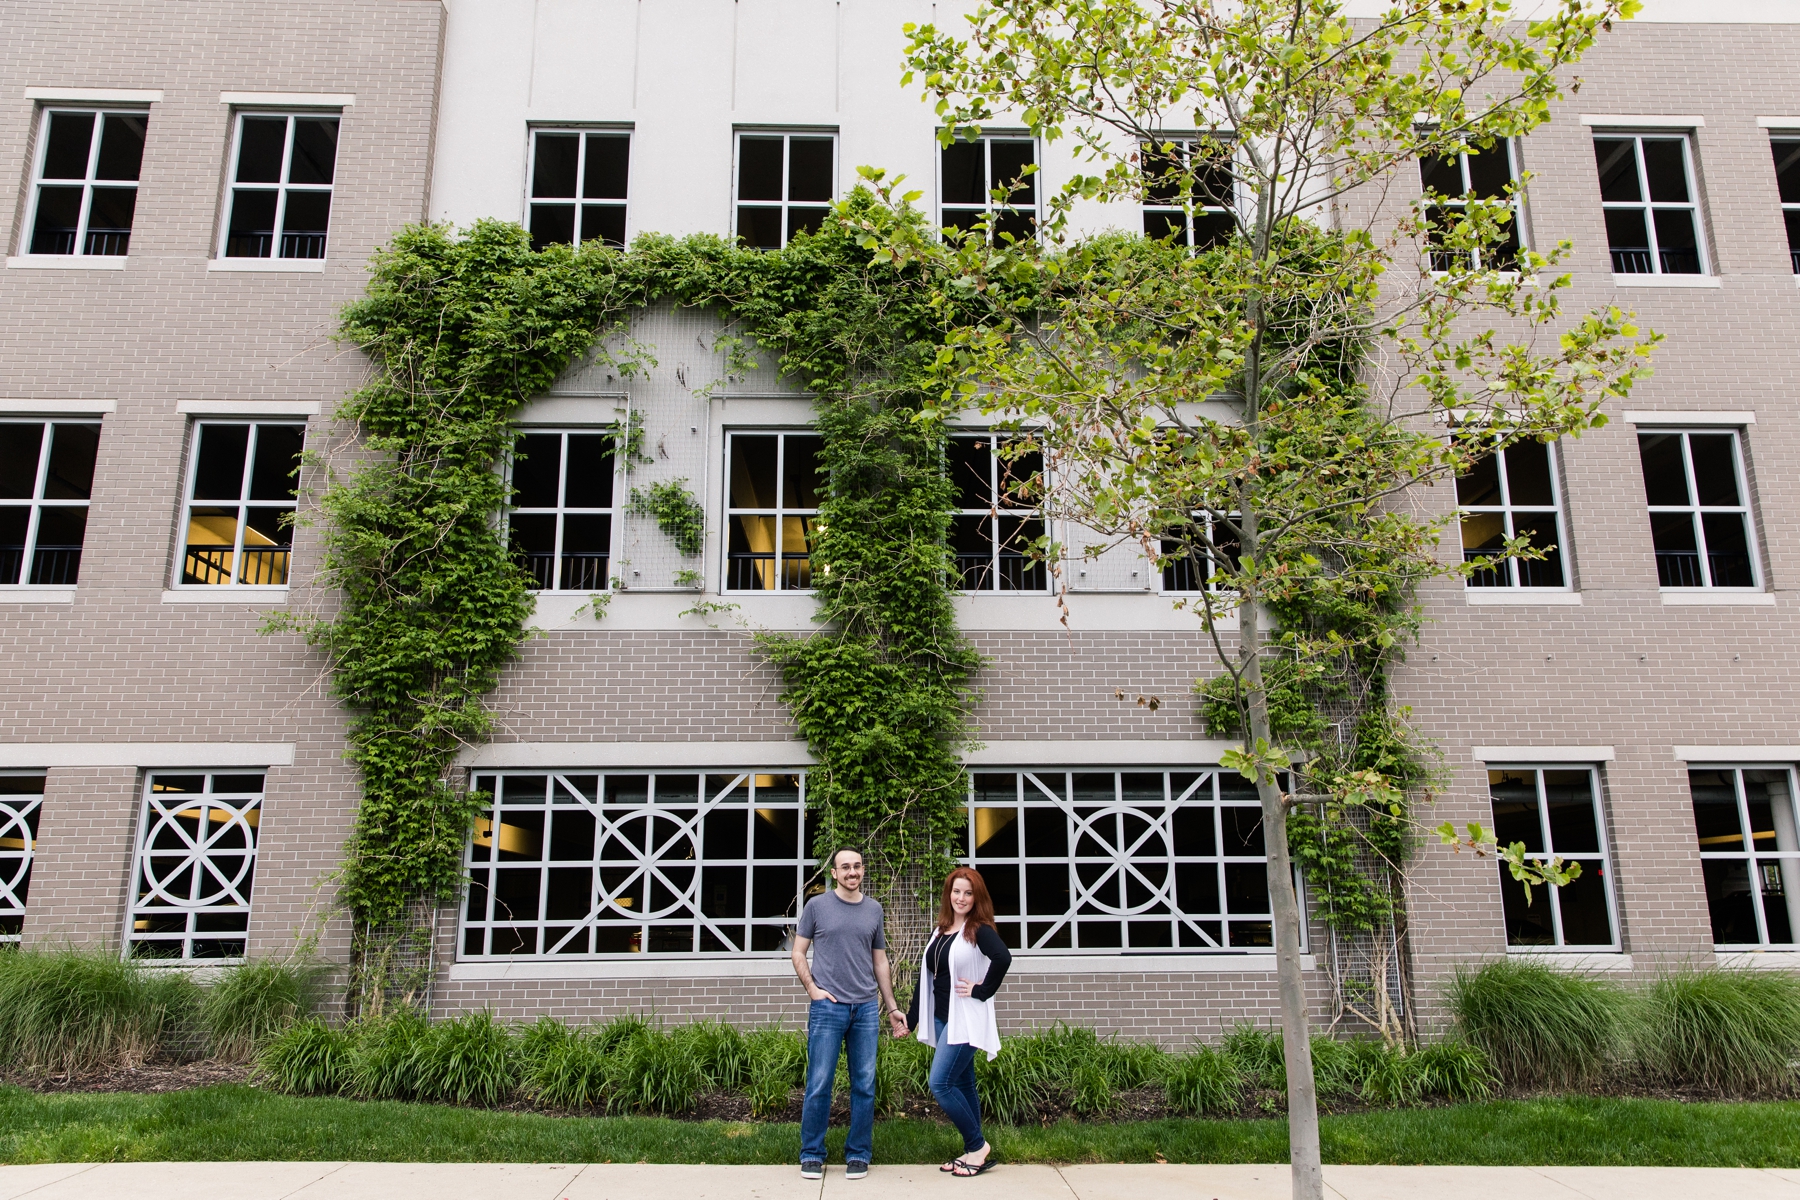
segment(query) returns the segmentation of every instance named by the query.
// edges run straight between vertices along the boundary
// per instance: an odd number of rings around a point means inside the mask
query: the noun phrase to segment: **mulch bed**
[[[248,1082],[251,1071],[249,1064],[226,1062],[214,1059],[182,1060],[154,1059],[134,1067],[112,1066],[89,1072],[66,1074],[30,1073],[15,1071],[0,1072],[0,1081],[44,1093],[92,1092],[157,1093],[187,1090],[221,1084]]]

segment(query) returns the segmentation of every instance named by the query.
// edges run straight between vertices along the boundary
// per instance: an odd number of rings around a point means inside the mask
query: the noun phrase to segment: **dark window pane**
[[[1661,269],[1666,274],[1697,274],[1702,272],[1693,212],[1687,209],[1656,209],[1654,215]]]
[[[1596,138],[1595,151],[1603,201],[1625,202],[1641,200],[1633,140]]]
[[[1642,209],[1609,209],[1604,213],[1613,272],[1618,273],[1645,274],[1653,272],[1650,254],[1647,228]]]
[[[604,579],[590,581],[573,580],[568,577],[571,569],[581,569],[581,564],[571,564],[568,560],[572,558],[606,558],[610,548],[610,516],[603,514],[570,514],[564,517],[562,551],[565,561],[563,587],[572,589],[605,587]],[[592,572],[588,570],[583,580],[591,577]]]
[[[263,182],[271,183],[280,182],[288,123],[286,118],[247,117],[243,119],[238,164],[235,181],[240,183]]]
[[[250,427],[246,425],[209,424],[201,426],[193,498],[201,500],[241,498]]]
[[[1422,190],[1430,191],[1445,197],[1454,198],[1463,196],[1466,190],[1458,155],[1431,155],[1420,159],[1420,169]]]
[[[331,196],[329,192],[291,191],[287,195],[286,211],[283,220],[284,229],[278,256],[285,259],[318,259],[324,257]]]
[[[1187,143],[1170,143],[1167,147],[1154,143],[1144,143],[1141,153],[1141,168],[1145,181],[1145,204],[1179,206],[1187,190],[1183,163],[1188,153]]]
[[[100,151],[96,168],[96,178],[110,180],[139,180],[148,117],[132,114],[107,114],[104,123]]]
[[[573,205],[554,205],[534,204],[530,207],[532,244],[533,250],[541,250],[549,244],[572,244],[574,240],[575,209]]]
[[[1794,930],[1800,922],[1800,895],[1800,864],[1791,859],[1758,860],[1757,871],[1762,893],[1762,900],[1767,939],[1771,944],[1788,944],[1794,941]]]
[[[1520,514],[1514,517],[1515,535],[1526,536],[1533,547],[1545,551],[1543,557],[1534,559],[1515,559],[1514,564],[1519,574],[1519,585],[1526,587],[1563,587],[1566,581],[1557,519],[1553,514],[1531,515]]]
[[[946,208],[941,214],[943,227],[953,233],[968,233],[974,231],[976,225],[985,219],[986,215],[982,210]]]
[[[623,248],[625,241],[625,225],[626,211],[623,206],[601,205],[583,205],[582,210],[581,242],[598,242],[618,248]]]
[[[91,255],[123,255],[127,252],[138,190],[134,188],[112,188],[96,187],[92,193],[86,239],[82,252]]]
[[[555,550],[556,516],[547,514],[528,515],[515,513],[509,517],[509,531],[510,545],[515,559],[532,578],[534,588],[546,590],[555,587]]]
[[[257,428],[255,459],[252,471],[249,498],[256,500],[291,499],[297,495],[297,472],[303,447],[304,430],[301,426],[264,425]]]
[[[1222,245],[1229,241],[1236,231],[1234,219],[1228,212],[1202,212],[1194,214],[1194,246],[1199,249],[1207,249]]]
[[[1660,585],[1664,587],[1698,587],[1704,584],[1699,565],[1698,549],[1692,515],[1685,513],[1652,513],[1650,521],[1654,549],[1656,554]]]
[[[746,246],[757,249],[776,249],[782,245],[782,212],[780,208],[739,207],[738,212],[738,235]]]
[[[784,472],[782,505],[787,508],[816,508],[819,503],[819,458],[822,448],[822,439],[812,436],[789,435],[785,440],[783,466]]]
[[[46,507],[41,509],[29,582],[38,585],[68,586],[77,583],[81,552],[88,512],[85,506],[75,507]]]
[[[716,919],[741,918],[746,916],[747,868],[740,866],[707,866],[701,872],[700,896],[701,910],[704,915]]]
[[[225,257],[272,257],[274,248],[274,226],[278,193],[271,191],[234,190],[225,253]]]
[[[42,177],[48,179],[86,179],[95,113],[52,113],[50,120]]]
[[[992,218],[992,229],[994,238],[1009,237],[1014,241],[1024,241],[1034,236],[1035,224],[1035,217],[1031,212],[1014,210],[1004,210],[995,212]]]
[[[1645,172],[1651,200],[1655,202],[1686,202],[1690,199],[1683,160],[1683,141],[1679,139],[1645,139],[1642,144]]]
[[[572,198],[576,196],[576,178],[580,147],[578,134],[562,134],[540,133],[536,135],[532,198]]]
[[[742,136],[739,143],[739,200],[768,201],[782,201],[783,155],[784,138],[774,137]]]
[[[1538,813],[1536,772],[1490,771],[1490,796],[1493,807],[1496,839],[1501,847],[1522,841],[1528,853],[1542,853],[1545,849]]]
[[[1788,210],[1783,213],[1792,269],[1796,274],[1800,274],[1800,210]]]
[[[1210,856],[1216,853],[1216,845],[1214,825],[1214,811],[1211,807],[1183,806],[1174,811],[1172,822],[1173,838],[1173,853],[1177,856]]]
[[[766,808],[758,807],[755,811],[753,846],[755,858],[793,859],[798,856],[798,812],[790,808]],[[759,789],[758,802],[765,800]]]
[[[731,470],[730,491],[731,507],[771,509],[776,508],[777,438],[771,435],[736,435],[731,440]]]
[[[289,173],[289,182],[300,184],[329,184],[333,182],[339,121],[334,118],[297,118],[295,122],[294,141]]]
[[[990,188],[1007,192],[1006,203],[1022,207],[1035,204],[1035,174],[1027,176],[1024,171],[1034,163],[1034,142],[1022,139],[995,139],[990,144]]]
[[[1025,810],[1025,854],[1032,857],[1055,858],[1068,854],[1067,817],[1060,808],[1031,807]]]
[[[1267,869],[1263,864],[1238,864],[1228,863],[1224,866],[1226,911],[1233,914],[1255,915],[1268,913],[1270,909]]]
[[[1800,204],[1800,141],[1773,141],[1772,146],[1780,199],[1785,204]]]
[[[941,154],[941,200],[944,205],[983,205],[987,200],[984,155],[984,142],[959,140],[943,148]],[[946,224],[950,223],[950,217],[946,214]]]
[[[52,499],[90,499],[100,430],[98,425],[57,424],[53,429],[50,458],[43,496]],[[0,494],[11,494],[1,489]]]
[[[572,508],[604,508],[612,506],[614,471],[612,437],[604,434],[569,434],[567,440],[567,466],[564,499],[565,506]]]
[[[1613,942],[1613,933],[1606,902],[1604,868],[1599,862],[1582,862],[1582,873],[1567,885],[1553,889],[1562,919],[1564,944],[1570,946],[1604,946]]]
[[[590,861],[594,859],[596,823],[593,814],[585,808],[571,807],[557,810],[552,819],[549,859],[559,861]]]
[[[1682,434],[1639,434],[1640,458],[1643,470],[1647,503],[1653,506],[1690,504],[1681,444]]]
[[[1548,445],[1542,442],[1528,441],[1513,445],[1504,453],[1510,502],[1513,506],[1535,506],[1548,507],[1554,504]]]
[[[583,171],[583,197],[593,199],[614,199],[623,200],[627,197],[630,139],[628,135],[612,134],[588,134],[587,155]]]
[[[787,212],[787,235],[790,240],[800,233],[816,234],[823,228],[830,210],[825,208],[799,207],[790,207]]]
[[[1561,856],[1586,852],[1598,852],[1600,848],[1590,776],[1586,771],[1547,770],[1543,773],[1552,851]]]
[[[974,853],[976,857],[1017,857],[1019,852],[1018,810],[1014,808],[976,808],[974,814]]]
[[[1496,141],[1486,149],[1472,149],[1468,155],[1468,162],[1471,190],[1478,198],[1494,200],[1506,198],[1506,189],[1513,181],[1505,141]]]
[[[28,530],[30,508],[25,506],[0,506],[0,585],[13,585],[20,581],[25,543]]]
[[[496,920],[533,920],[538,918],[541,877],[541,869],[534,867],[519,868],[501,868],[494,871],[494,912]]]
[[[956,507],[964,509],[989,509],[994,505],[993,486],[991,479],[992,461],[991,438],[950,438],[946,447],[952,482],[957,494]]]
[[[1748,544],[1745,515],[1737,513],[1706,513],[1701,518],[1706,540],[1711,583],[1715,587],[1753,587],[1755,582]]]
[[[1507,944],[1513,946],[1547,946],[1555,944],[1554,923],[1551,906],[1555,902],[1546,887],[1533,887],[1528,901],[1522,883],[1513,879],[1506,864],[1499,864],[1499,870]]]
[[[1217,208],[1235,208],[1235,179],[1229,155],[1222,148],[1209,152],[1198,145],[1194,151],[1196,159],[1194,166],[1194,199],[1198,203]]]
[[[1187,244],[1185,213],[1177,211],[1148,210],[1143,213],[1144,232],[1146,237],[1153,240],[1172,239],[1179,244]]]
[[[1177,902],[1181,911],[1188,914],[1210,915],[1220,912],[1219,868],[1211,863],[1198,864],[1177,864],[1175,868]]]
[[[793,201],[830,201],[833,197],[833,139],[794,137],[789,140],[789,167],[788,200]]]
[[[1018,866],[1009,865],[990,865],[981,873],[983,882],[988,890],[996,913],[1002,916],[1021,916],[1021,898]]]
[[[772,590],[776,589],[775,548],[776,517],[770,516],[751,516],[733,513],[728,524],[728,578],[725,585],[732,590]]]
[[[1475,462],[1468,471],[1457,478],[1457,500],[1459,504],[1471,506],[1498,506],[1502,500],[1499,478],[1498,458],[1494,455],[1486,455]]]
[[[556,507],[559,483],[562,435],[551,433],[524,435],[518,439],[513,466],[513,505],[518,508],[551,508]]]
[[[1732,443],[1734,438],[1729,434],[1690,434],[1689,449],[1700,505],[1732,507],[1742,504],[1738,489]]]
[[[39,423],[0,423],[0,497],[26,499],[34,498],[41,450],[45,426]]]
[[[1233,856],[1262,856],[1266,853],[1261,822],[1262,816],[1260,808],[1241,806],[1225,806],[1220,809],[1224,846],[1222,853]]]
[[[35,254],[74,254],[76,249],[75,237],[79,222],[82,189],[78,187],[41,187],[29,253]]]
[[[1688,772],[1698,843],[1702,852],[1740,851],[1745,849],[1735,787],[1734,771],[1696,770]]]
[[[552,868],[548,872],[544,914],[546,920],[579,920],[587,917],[593,909],[593,869],[589,867],[575,868]]]

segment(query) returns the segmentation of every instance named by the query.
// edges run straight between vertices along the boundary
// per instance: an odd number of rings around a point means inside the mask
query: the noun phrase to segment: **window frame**
[[[985,128],[977,138],[962,138],[959,130],[953,142],[976,143],[982,146],[983,177],[982,200],[980,204],[946,203],[944,199],[945,184],[944,153],[948,147],[939,142],[933,163],[936,174],[937,226],[940,232],[950,226],[944,215],[947,208],[963,214],[973,214],[973,221],[990,221],[989,241],[1001,232],[991,224],[995,213],[1014,212],[1024,215],[1029,221],[1031,231],[1026,236],[1033,239],[1043,216],[1042,184],[1044,165],[1039,140],[1026,131],[1011,132]],[[1031,145],[1031,163],[1036,169],[1029,178],[1033,198],[1027,207],[1012,203],[1000,204],[993,199],[991,182],[993,178],[992,145],[996,142],[1022,142]]]
[[[791,517],[800,520],[804,537],[809,517],[816,529],[820,508],[788,507],[784,504],[787,443],[792,436],[823,440],[815,426],[802,427],[757,427],[729,428],[724,431],[723,512],[720,591],[736,595],[811,594],[811,545],[807,545],[804,555],[790,555],[785,548],[786,521]],[[772,508],[735,506],[732,502],[732,469],[735,440],[740,437],[772,437],[778,438],[774,485],[776,505]],[[746,561],[753,565],[761,560],[759,551],[739,552],[732,550],[733,518],[740,516],[769,517],[774,521],[775,539],[772,553],[774,588],[750,588],[737,585],[733,562]],[[787,574],[786,563],[790,558],[805,562],[807,586],[786,586]],[[821,485],[818,496],[823,499],[824,489]]]
[[[47,772],[41,769],[0,771],[0,779],[35,779],[39,785],[36,792],[0,792],[0,920],[17,920],[22,924],[28,909],[30,879],[35,861],[35,849],[47,781]],[[23,932],[10,932],[0,929],[0,945],[19,945]]]
[[[28,417],[0,416],[0,425],[39,425],[45,431],[40,437],[37,469],[31,497],[0,500],[0,508],[28,508],[26,533],[22,548],[18,582],[8,584],[0,576],[0,590],[24,592],[34,590],[65,591],[78,585],[81,560],[85,551],[86,524],[84,520],[82,544],[74,548],[74,579],[56,583],[30,583],[35,566],[41,522],[40,515],[43,507],[78,508],[91,513],[92,486],[87,499],[74,500],[45,498],[43,494],[47,485],[56,429],[60,426],[92,426],[99,434],[104,432],[104,423],[97,418]]]
[[[832,128],[742,126],[733,129],[730,228],[734,243],[743,235],[740,226],[741,210],[745,208],[770,209],[780,212],[781,239],[779,248],[787,246],[791,237],[788,217],[790,208],[824,209],[828,218],[831,206],[840,198],[840,179],[839,130]],[[742,145],[744,138],[782,138],[782,200],[744,200],[741,195]],[[794,201],[791,197],[792,140],[796,138],[826,140],[831,143],[830,198],[824,201]]]
[[[1235,596],[1235,590],[1212,581],[1211,577],[1218,570],[1215,552],[1228,559],[1235,557],[1218,546],[1216,539],[1215,524],[1218,519],[1210,512],[1197,511],[1193,515],[1194,521],[1202,526],[1211,546],[1190,543],[1185,561],[1179,558],[1164,565],[1158,573],[1160,580],[1159,589],[1162,594],[1188,596],[1212,595],[1217,596]],[[1170,586],[1172,576],[1182,573],[1192,575],[1197,568],[1191,564],[1197,563],[1201,558],[1205,558],[1204,584],[1199,587],[1182,588]],[[1164,557],[1170,556],[1169,539],[1159,539]],[[1240,513],[1221,514],[1226,520],[1235,520],[1241,517]]]
[[[1698,852],[1702,863],[1713,861],[1735,861],[1747,863],[1747,875],[1754,881],[1752,910],[1759,936],[1756,943],[1713,943],[1716,951],[1730,953],[1763,950],[1783,951],[1800,949],[1800,922],[1790,921],[1790,931],[1796,936],[1788,942],[1771,942],[1768,931],[1764,863],[1771,861],[1789,863],[1796,874],[1800,874],[1800,848],[1788,851],[1760,851],[1754,846],[1755,833],[1751,823],[1748,800],[1743,775],[1746,770],[1780,771],[1787,776],[1789,815],[1791,820],[1800,821],[1800,794],[1796,793],[1796,769],[1793,763],[1732,762],[1728,763],[1689,763],[1689,771],[1729,771],[1732,775],[1739,825],[1738,850],[1706,850],[1707,839],[1699,839]],[[1710,896],[1707,896],[1709,923],[1711,919]]]
[[[1765,591],[1756,518],[1744,455],[1743,428],[1735,426],[1664,426],[1638,425],[1635,435],[1640,439],[1647,434],[1680,434],[1687,493],[1692,503],[1685,505],[1650,505],[1646,496],[1646,514],[1652,518],[1658,514],[1687,513],[1695,531],[1697,557],[1702,579],[1708,581],[1695,586],[1662,584],[1660,565],[1658,571],[1660,592],[1689,594],[1709,594],[1716,593],[1747,594]],[[1726,586],[1711,584],[1712,572],[1703,516],[1708,513],[1729,513],[1741,515],[1745,526],[1748,557],[1753,581],[1749,586]],[[1742,502],[1736,506],[1702,505],[1693,466],[1690,438],[1694,435],[1713,435],[1727,434],[1731,436],[1735,483]],[[1652,540],[1653,556],[1662,553],[1655,550]]]
[[[1636,201],[1601,201],[1602,214],[1616,209],[1642,212],[1648,243],[1647,251],[1651,268],[1648,272],[1620,272],[1616,251],[1609,246],[1609,263],[1615,276],[1644,276],[1686,278],[1712,278],[1713,274],[1693,158],[1691,130],[1654,131],[1605,129],[1593,130],[1591,140],[1623,140],[1632,142],[1640,199]],[[1664,271],[1654,216],[1658,209],[1688,211],[1693,223],[1699,270],[1693,273]],[[1651,199],[1643,146],[1645,141],[1680,141],[1684,179],[1689,198],[1686,202],[1655,201]]]
[[[213,261],[223,263],[260,262],[274,264],[321,263],[329,261],[330,223],[336,212],[335,193],[338,166],[341,156],[344,122],[342,109],[279,109],[233,108],[232,131],[224,182],[224,197]],[[240,184],[237,179],[246,120],[279,118],[286,120],[280,181]],[[239,189],[246,191],[277,191],[276,209],[270,234],[270,253],[266,255],[229,255],[232,221]],[[332,182],[325,184],[295,184],[288,181],[292,169],[297,120],[332,120],[338,124],[333,147]],[[286,216],[290,191],[326,194],[328,208],[325,228],[317,256],[287,256],[279,253],[287,237]]]
[[[1546,586],[1518,583],[1524,562],[1514,556],[1508,556],[1502,565],[1509,583],[1475,584],[1473,574],[1465,580],[1465,591],[1517,593],[1567,593],[1575,590],[1561,482],[1561,461],[1557,449],[1559,441],[1539,443],[1545,448],[1552,498],[1552,506],[1518,505],[1511,503],[1511,483],[1504,456],[1512,447],[1497,448],[1490,452],[1497,460],[1497,474],[1501,489],[1501,503],[1497,505],[1458,505],[1457,530],[1464,563],[1468,562],[1471,552],[1462,539],[1462,514],[1500,514],[1507,539],[1517,536],[1513,518],[1515,513],[1541,515],[1547,513],[1552,515],[1556,528],[1554,545],[1560,557],[1563,584]]]
[[[1591,953],[1598,954],[1621,953],[1623,949],[1611,849],[1601,774],[1597,763],[1492,762],[1483,765],[1488,775],[1488,816],[1494,818],[1491,773],[1506,771],[1535,773],[1538,819],[1544,851],[1526,851],[1526,860],[1545,861],[1558,855],[1552,836],[1544,775],[1550,771],[1583,771],[1587,773],[1598,847],[1596,851],[1572,851],[1561,856],[1565,862],[1581,862],[1584,876],[1597,861],[1602,871],[1602,885],[1611,937],[1609,944],[1567,942],[1564,932],[1559,890],[1554,884],[1541,888],[1546,894],[1538,902],[1549,903],[1555,941],[1549,945],[1515,945],[1508,941],[1506,948],[1508,955]],[[1506,863],[1497,864],[1499,873],[1508,872]],[[1502,936],[1506,935],[1502,916]]]
[[[631,192],[634,180],[632,157],[635,146],[635,127],[631,125],[607,125],[549,123],[528,125],[523,197],[523,226],[534,239],[532,211],[534,204],[565,204],[574,209],[571,242],[549,242],[545,244],[566,244],[577,250],[583,243],[581,235],[582,210],[587,207],[617,209],[623,213],[622,229],[624,241],[615,247],[621,249],[630,242]],[[624,138],[626,142],[626,195],[622,198],[601,197],[590,200],[580,194],[584,186],[589,139],[593,135]],[[575,178],[575,195],[570,197],[538,197],[534,195],[540,134],[579,136]],[[613,244],[603,237],[598,240],[607,245]]]
[[[1779,194],[1780,173],[1777,169],[1778,204],[1784,220],[1784,231],[1788,232],[1790,263],[1793,274],[1800,277],[1800,239],[1800,206],[1800,198],[1790,202]],[[1800,135],[1790,131],[1772,133],[1770,139],[1772,149],[1777,155],[1776,163],[1779,168],[1779,151],[1782,146],[1791,147],[1796,156],[1800,156]],[[1791,169],[1800,179],[1800,162]]]
[[[513,496],[514,460],[510,454],[503,469],[508,501],[501,529],[511,553],[511,522],[515,515],[550,515],[556,519],[555,548],[553,562],[558,584],[562,582],[565,555],[562,550],[567,516],[605,515],[610,519],[606,562],[599,585],[587,587],[529,588],[534,595],[587,595],[614,591],[612,568],[616,559],[615,547],[620,533],[619,523],[623,510],[619,502],[624,473],[617,447],[618,426],[517,426],[516,436],[557,435],[561,437],[557,487],[558,503],[552,507],[516,507],[510,502]],[[612,469],[612,504],[604,509],[566,505],[569,462],[568,438],[572,436],[598,436],[613,441],[613,448],[608,454]]]
[[[1174,241],[1195,253],[1212,248],[1219,243],[1197,245],[1195,240],[1196,218],[1201,214],[1224,215],[1231,218],[1231,229],[1226,235],[1227,242],[1237,232],[1236,213],[1241,201],[1241,189],[1237,171],[1236,137],[1225,130],[1166,135],[1157,141],[1139,141],[1140,175],[1145,181],[1144,199],[1140,206],[1140,217],[1147,220],[1152,214],[1179,215],[1182,220],[1182,237]],[[1193,156],[1206,143],[1205,139],[1232,150],[1226,157],[1226,163],[1233,173],[1230,204],[1164,204],[1152,202],[1148,176],[1143,172],[1151,154],[1161,154],[1161,146],[1172,143],[1178,146],[1184,165],[1191,172]]]
[[[1531,239],[1527,236],[1525,193],[1521,178],[1520,147],[1516,138],[1496,138],[1496,145],[1505,144],[1508,183],[1513,189],[1509,205],[1512,210],[1514,232],[1521,254],[1531,249]],[[1466,213],[1466,198],[1473,190],[1469,150],[1463,149],[1455,153],[1463,189],[1458,195],[1426,206],[1427,221],[1432,210],[1452,210],[1458,213]],[[1438,275],[1446,274],[1450,268],[1438,266],[1443,256],[1449,253],[1427,245],[1426,251],[1432,273]],[[1471,270],[1483,270],[1478,251],[1470,250],[1469,266]],[[1519,274],[1520,266],[1516,261],[1511,268],[1495,267],[1500,274],[1510,276]],[[1425,191],[1422,175],[1425,164],[1421,158],[1421,196]]]
[[[1049,559],[1033,562],[1029,555],[1015,554],[1010,558],[1021,563],[1019,570],[1022,576],[1035,570],[1043,573],[1043,583],[1036,587],[1005,587],[1000,585],[1008,577],[1003,564],[1009,559],[998,527],[1001,521],[1040,521],[1044,536],[1054,539],[1054,524],[1042,504],[1034,508],[1008,508],[1001,505],[1009,491],[1000,485],[1006,463],[999,450],[999,443],[1019,437],[991,430],[955,429],[948,434],[945,442],[985,440],[992,443],[988,448],[990,505],[985,508],[959,506],[952,510],[952,538],[950,548],[956,574],[954,592],[965,595],[1004,595],[1041,596],[1051,591],[1054,582]],[[994,522],[987,538],[989,548],[986,578],[992,581],[990,586],[966,587],[967,571],[961,560],[975,556],[958,554],[955,544],[956,522],[974,517]],[[1046,474],[1049,468],[1040,454],[1040,470]],[[953,477],[952,484],[953,493],[960,500],[959,490]]]
[[[245,533],[248,527],[247,510],[252,508],[287,509],[297,514],[299,503],[297,476],[295,482],[295,495],[291,501],[253,501],[248,498],[260,431],[263,426],[279,426],[300,429],[303,454],[310,425],[304,419],[247,417],[209,417],[194,420],[190,423],[188,454],[177,546],[171,588],[224,594],[227,589],[286,590],[291,587],[293,543],[287,543],[288,558],[283,583],[243,583],[237,580],[242,571]],[[236,506],[239,513],[232,551],[232,580],[227,583],[186,583],[189,537],[195,508]],[[201,501],[194,497],[200,459],[201,431],[208,426],[229,426],[247,425],[252,431],[246,442],[245,461],[238,500]]]
[[[242,961],[247,954],[259,844],[260,816],[267,794],[267,768],[188,769],[182,768],[145,771],[140,789],[133,854],[120,956],[147,962],[220,963]],[[147,860],[159,857],[150,843],[164,828],[173,828],[187,848],[179,854],[194,870],[188,903],[145,904]],[[163,804],[156,814],[155,785],[158,778],[203,776],[203,791],[174,794],[191,799],[207,826],[208,837],[193,839],[177,824],[186,809]],[[223,855],[243,855],[246,863],[231,882],[207,862],[207,849],[235,828],[243,832],[248,849],[224,848]],[[237,903],[197,903],[190,894],[198,888],[203,866],[223,887],[219,895],[236,895]],[[205,912],[243,918],[244,930],[199,930],[197,917]],[[214,792],[213,779],[241,778],[262,776],[258,792]],[[241,942],[245,951],[234,955],[195,955],[194,942]],[[183,930],[178,933],[147,928],[158,915],[183,913]],[[136,954],[139,944],[180,944],[180,957]],[[222,821],[212,815],[213,809],[227,813]],[[242,803],[228,803],[231,797],[243,797]]]
[[[146,123],[145,150],[148,146],[147,124],[150,115],[149,107],[46,103],[40,106],[28,185],[30,189],[19,240],[20,256],[45,259],[99,258],[128,258],[130,236],[135,230],[135,195],[132,229],[126,231],[126,252],[117,255],[91,254],[85,248],[95,187],[128,188],[135,193],[140,190],[142,170],[141,158],[138,178],[131,180],[100,180],[95,177],[104,133],[104,123],[107,116],[140,116]],[[43,173],[48,153],[51,119],[55,113],[91,113],[95,115],[95,127],[90,139],[86,173],[82,180],[44,180]],[[37,253],[31,249],[43,187],[81,186],[82,194],[73,250],[69,254]]]

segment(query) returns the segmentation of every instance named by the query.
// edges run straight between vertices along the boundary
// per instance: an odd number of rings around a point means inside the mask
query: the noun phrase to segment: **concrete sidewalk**
[[[840,1165],[829,1168],[822,1184],[802,1182],[795,1167],[613,1164],[588,1165],[211,1162],[0,1166],[0,1200],[439,1200],[897,1200],[978,1192],[988,1200],[1288,1200],[1292,1192],[1283,1166],[1078,1165],[1072,1166],[1003,1165],[978,1179],[952,1180],[930,1166],[876,1166],[865,1181],[847,1181]],[[1341,1200],[1487,1200],[1506,1196],[1551,1200],[1800,1200],[1800,1170],[1576,1167],[1361,1167],[1326,1167],[1328,1192]]]

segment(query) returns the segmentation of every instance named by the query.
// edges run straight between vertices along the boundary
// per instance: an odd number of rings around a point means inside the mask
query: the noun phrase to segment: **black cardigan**
[[[977,926],[976,945],[989,960],[989,969],[984,980],[972,988],[971,994],[974,999],[985,1001],[996,993],[1010,967],[1012,955],[995,928],[989,924]],[[935,931],[924,952],[927,958],[942,944],[946,969],[933,970],[933,1009],[937,1020],[948,1020],[952,981],[947,969],[948,949],[947,939]],[[908,1029],[917,1028],[920,1005],[919,988],[915,985],[907,1016]]]

